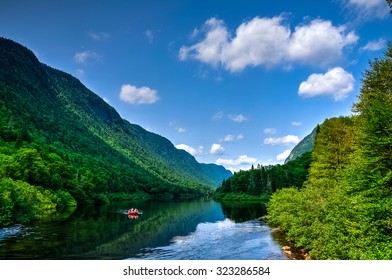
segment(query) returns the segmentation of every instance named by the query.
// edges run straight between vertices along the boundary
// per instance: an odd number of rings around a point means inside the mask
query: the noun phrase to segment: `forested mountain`
[[[224,168],[223,166],[214,164],[209,164],[201,163],[201,167],[203,171],[208,177],[213,179],[214,186],[220,186],[222,182],[223,181],[233,175],[230,171]]]
[[[290,153],[290,155],[286,158],[285,163],[289,162],[289,161],[293,160],[307,152],[311,152],[313,148],[317,127],[313,129],[312,132],[303,139],[294,147]]]
[[[294,187],[301,188],[304,182],[306,181],[311,160],[311,152],[313,147],[315,136],[320,126],[313,129],[314,130],[295,146],[283,165],[280,164],[267,166],[257,165],[257,167],[252,166],[251,170],[235,172],[233,176],[223,181],[221,187],[217,189],[214,197],[218,199],[228,200],[229,199],[239,200],[258,199],[267,200],[271,194],[282,188]]]
[[[220,184],[219,180],[227,178],[232,173],[222,167],[200,164],[187,152],[176,149],[172,143],[164,137],[150,132],[121,118],[115,110],[103,100],[84,86],[80,81],[70,75],[40,63],[30,50],[8,39],[0,38],[0,222],[10,222],[14,217],[23,215],[24,203],[30,204],[27,197],[35,196],[37,214],[40,208],[37,197],[52,210],[62,204],[75,203],[74,198],[79,202],[104,202],[110,197],[133,197],[172,198],[197,196],[210,191],[210,188]]]
[[[265,166],[259,165],[255,168],[253,167],[249,170],[236,172],[233,176],[223,181],[221,187],[217,189],[215,196],[216,198],[225,200],[236,199],[244,200],[258,198],[256,199],[267,200],[271,194],[282,188],[294,187],[301,188],[304,182],[306,181],[311,160],[311,152],[306,152],[294,160],[282,165],[278,164]]]

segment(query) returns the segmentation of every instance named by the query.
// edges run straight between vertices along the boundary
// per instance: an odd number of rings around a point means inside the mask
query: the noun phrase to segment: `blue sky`
[[[199,162],[218,163],[232,170],[247,169],[252,165],[282,163],[294,145],[326,118],[351,114],[351,107],[359,92],[362,74],[368,67],[368,61],[382,55],[388,41],[392,39],[392,18],[385,0],[275,1],[188,1],[151,1],[147,0],[87,1],[31,1],[13,0],[0,3],[0,36],[12,39],[30,48],[42,62],[71,74],[104,99],[129,121],[168,138],[175,145],[192,153]]]

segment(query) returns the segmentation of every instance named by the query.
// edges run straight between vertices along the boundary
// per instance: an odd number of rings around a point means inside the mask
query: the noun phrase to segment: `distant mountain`
[[[223,181],[233,175],[232,172],[226,169],[222,166],[214,164],[206,164],[202,163],[201,166],[204,173],[207,174],[208,177],[213,178],[214,178],[214,184],[220,186]]]
[[[284,163],[286,163],[295,159],[307,152],[311,152],[313,149],[314,142],[316,134],[317,128],[317,127],[313,129],[313,131],[297,144],[292,150],[290,154],[286,159]]]
[[[6,164],[0,167],[0,178],[7,177],[51,189],[64,189],[77,198],[83,200],[102,194],[115,193],[141,193],[154,197],[166,196],[175,198],[183,196],[200,194],[220,185],[232,173],[223,167],[212,164],[200,164],[187,152],[177,149],[168,139],[144,129],[121,118],[115,109],[94,93],[85,87],[79,80],[68,74],[40,63],[33,53],[25,47],[8,39],[0,38],[0,163],[3,158]],[[34,155],[34,159],[43,164],[24,165],[30,169],[24,173],[18,168],[23,160],[31,163],[31,159],[22,156],[28,151]],[[43,167],[38,172],[36,166]]]

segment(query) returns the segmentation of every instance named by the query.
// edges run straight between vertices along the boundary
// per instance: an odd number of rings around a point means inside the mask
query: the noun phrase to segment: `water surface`
[[[279,244],[271,235],[271,229],[259,219],[266,212],[260,204],[223,204],[209,200],[197,200],[178,202],[128,202],[112,203],[98,208],[90,207],[80,209],[71,214],[27,225],[15,225],[11,227],[0,229],[0,259],[157,259],[186,259],[190,260],[223,259],[286,259]],[[143,211],[143,215],[137,218],[126,215],[126,210],[134,206]]]

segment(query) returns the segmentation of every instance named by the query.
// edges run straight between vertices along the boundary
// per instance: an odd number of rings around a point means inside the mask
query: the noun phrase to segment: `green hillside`
[[[25,199],[28,195],[42,198],[42,205],[48,205],[51,200],[51,211],[75,202],[73,198],[79,203],[90,202],[106,202],[110,198],[170,198],[193,197],[203,195],[219,184],[219,180],[226,178],[232,174],[221,166],[199,164],[194,157],[182,150],[176,149],[172,143],[164,137],[150,132],[121,118],[114,108],[88,89],[78,80],[70,75],[40,63],[30,50],[8,39],[0,38],[0,202],[0,224],[15,221],[15,217],[22,216],[30,202]],[[33,218],[44,214],[35,198],[37,208]],[[29,219],[26,214],[23,219]]]

